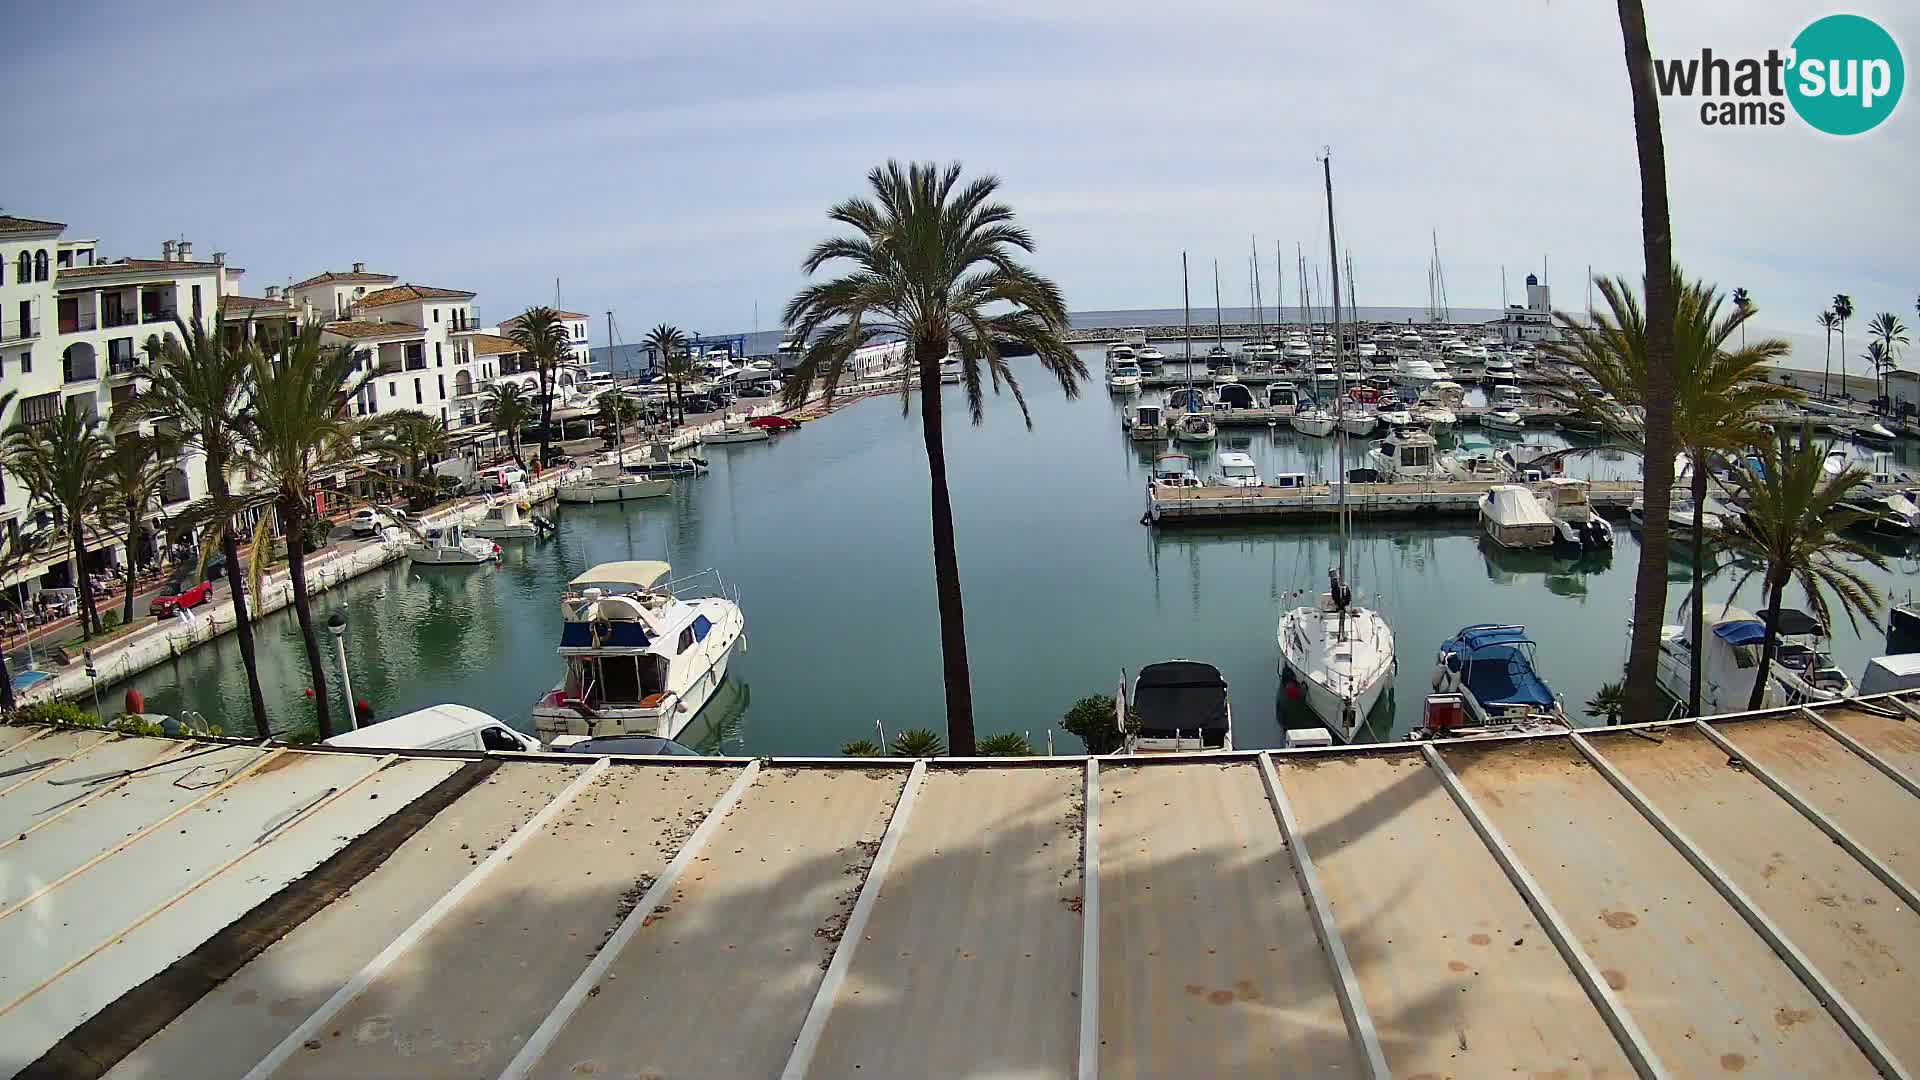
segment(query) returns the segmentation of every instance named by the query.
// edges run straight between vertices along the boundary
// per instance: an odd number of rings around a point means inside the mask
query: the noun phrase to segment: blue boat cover
[[[612,622],[599,624],[601,637],[598,642],[593,640],[593,623],[568,621],[563,623],[560,643],[561,647],[572,648],[606,647],[623,648],[640,648],[650,644],[650,639],[642,625],[634,622]]]
[[[1765,637],[1765,625],[1757,620],[1739,620],[1725,622],[1715,625],[1712,632],[1730,645],[1739,646],[1761,644]]]
[[[1534,670],[1524,647],[1532,644],[1523,626],[1511,625],[1479,624],[1463,628],[1447,646],[1447,651],[1466,652],[1469,661],[1465,681],[1467,689],[1484,705],[1529,705],[1550,709],[1555,703],[1552,692]]]

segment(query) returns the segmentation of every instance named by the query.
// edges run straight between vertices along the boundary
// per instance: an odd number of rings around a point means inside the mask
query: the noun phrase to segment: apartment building
[[[356,416],[375,416],[399,410],[413,410],[438,418],[454,431],[478,422],[475,409],[461,407],[457,399],[474,391],[476,365],[471,340],[479,331],[471,291],[397,282],[396,276],[366,271],[365,264],[355,262],[351,271],[323,273],[289,287],[285,304],[294,320],[324,318],[323,341],[351,347],[360,361],[357,370],[374,372],[352,405]],[[267,299],[282,300],[276,293]]]
[[[583,313],[561,310],[556,312],[568,331],[569,340],[567,356],[569,361],[584,370],[590,363],[590,317]],[[499,334],[510,335],[521,321],[521,316],[517,315],[500,323]]]

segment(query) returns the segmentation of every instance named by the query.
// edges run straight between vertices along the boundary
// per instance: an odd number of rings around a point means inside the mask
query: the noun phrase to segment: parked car
[[[183,580],[175,580],[164,593],[155,597],[150,606],[150,614],[156,617],[169,617],[181,610],[206,604],[211,599],[213,586],[212,581],[202,581],[196,584],[189,584]]]
[[[385,513],[374,507],[363,507],[354,511],[350,523],[351,530],[356,536],[367,537],[376,535],[391,522]]]

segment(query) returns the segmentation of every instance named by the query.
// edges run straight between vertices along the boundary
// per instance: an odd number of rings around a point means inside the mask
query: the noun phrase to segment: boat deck
[[[1920,917],[1910,895],[1920,823],[1920,725],[1885,697],[1765,714],[1440,744],[1101,759],[781,761],[313,752],[196,745],[61,731],[0,740],[0,814],[13,823],[47,813],[54,786],[17,769],[75,779],[160,761],[156,770],[73,786],[69,804],[2,842],[0,1074],[71,1077],[1001,1075],[1012,1076],[1867,1076],[1920,1070]]]

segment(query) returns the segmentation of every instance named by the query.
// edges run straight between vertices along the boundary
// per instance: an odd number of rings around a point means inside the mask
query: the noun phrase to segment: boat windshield
[[[1229,478],[1253,478],[1257,476],[1257,471],[1255,466],[1248,464],[1222,464],[1222,475]]]

